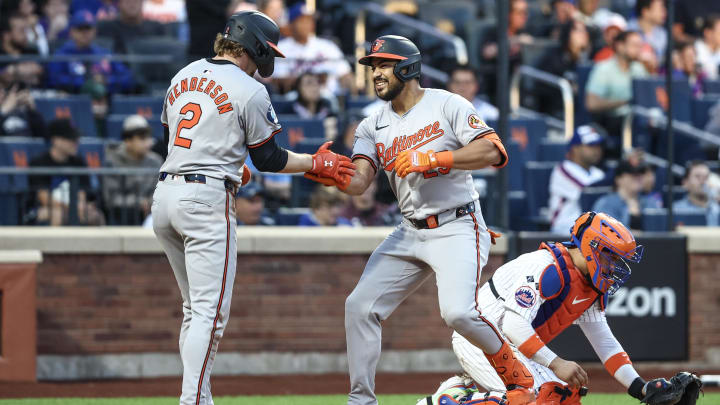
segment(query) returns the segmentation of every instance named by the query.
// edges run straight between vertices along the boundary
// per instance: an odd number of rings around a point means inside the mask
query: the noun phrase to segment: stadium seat
[[[21,214],[21,206],[20,197],[29,191],[28,176],[23,174],[11,175],[0,174],[0,225],[15,225],[19,224],[19,218]],[[20,168],[27,167],[32,159],[46,150],[46,146],[43,139],[24,137],[9,137],[0,137],[0,166],[7,167],[16,167]]]
[[[122,130],[123,122],[128,115],[114,114],[106,116],[106,130],[105,139],[117,141],[122,139]],[[163,141],[163,127],[159,116],[155,116],[147,119],[152,131],[153,138],[159,141]]]
[[[90,97],[86,95],[73,95],[60,98],[47,98],[41,97],[35,99],[37,109],[41,114],[47,123],[55,119],[65,118],[70,119],[80,132],[81,136],[90,137],[96,137],[97,135],[94,116],[92,110],[92,106]]]
[[[300,217],[310,211],[308,208],[288,208],[282,207],[274,216],[276,221],[276,225],[281,226],[294,226],[298,225]]]
[[[542,139],[539,146],[539,160],[544,161],[548,161],[559,162],[565,160],[568,149],[566,142],[559,142],[547,139]]]
[[[169,80],[186,62],[186,56],[187,44],[174,38],[161,36],[157,37],[150,36],[150,37],[145,36],[127,43],[127,53],[135,55],[158,56],[156,55],[171,56],[171,62],[147,63],[139,63],[141,62],[130,63],[131,68],[137,77],[141,78],[145,82],[164,82],[169,84]]]
[[[613,192],[612,186],[591,186],[584,188],[580,198],[580,206],[583,211],[591,211],[594,204],[600,197]]]
[[[289,100],[279,99],[273,99],[272,102],[273,107],[277,115],[294,114],[294,111],[292,107],[293,101]]]
[[[704,82],[704,93],[708,95],[720,95],[720,80],[710,80]]]
[[[474,19],[477,14],[477,4],[467,0],[442,0],[422,4],[419,8],[419,18],[423,21],[433,25],[439,20],[443,19],[450,20],[454,26],[461,29],[466,26],[467,22]],[[466,32],[456,32],[456,35],[467,38]]]
[[[591,118],[589,113],[585,107],[585,103],[586,87],[593,65],[582,65],[577,68],[576,74],[577,76],[577,92],[575,102],[575,126],[585,125],[591,122]]]
[[[509,161],[505,169],[508,171],[508,191],[521,191],[525,189],[525,182],[523,181],[525,174],[525,164],[530,160],[526,152],[521,147],[519,143],[512,140],[508,142],[505,142],[506,152],[507,152]]]
[[[693,99],[691,103],[692,113],[692,122],[693,126],[703,130],[709,121],[710,117],[709,113],[711,108],[719,103],[720,103],[720,97],[716,96],[703,96]]]
[[[667,93],[665,87],[665,80],[662,78],[645,78],[633,80],[633,104],[639,105],[648,108],[661,108],[666,111],[667,103]],[[675,119],[686,122],[691,122],[691,117],[690,104],[692,96],[691,90],[687,81],[677,80],[673,82],[673,114]]]
[[[666,231],[667,219],[668,214],[666,209],[661,208],[659,209],[647,209],[643,210],[643,231]],[[706,215],[701,212],[683,212],[673,211],[673,222],[675,227],[683,225],[688,226],[706,226]]]
[[[279,115],[278,118],[283,130],[276,135],[276,142],[282,147],[294,150],[295,146],[305,139],[313,138],[325,140],[325,134],[324,125],[322,120],[311,120],[299,118],[297,116],[283,115]]]
[[[510,133],[506,136],[511,140],[517,142],[521,150],[525,152],[527,160],[539,160],[539,147],[540,143],[547,135],[547,125],[544,120],[540,119],[526,118],[521,119],[511,119],[509,124],[510,128]],[[498,129],[498,121],[486,121],[490,127]],[[513,156],[509,156],[511,160]]]
[[[470,66],[482,66],[482,60],[481,49],[485,39],[493,29],[495,31],[495,18],[494,17],[475,21],[471,20],[466,26],[467,38],[467,46],[469,61]]]
[[[375,99],[367,97],[360,96],[356,96],[346,100],[345,110],[361,109],[365,107],[375,101]]]
[[[137,114],[149,118],[155,116],[159,117],[162,113],[164,97],[138,96],[114,95],[112,98],[110,112],[112,114],[121,114],[128,115]]]
[[[99,168],[104,166],[105,151],[106,145],[102,139],[84,137],[79,139],[78,151],[78,155],[83,158],[88,168]],[[100,181],[97,175],[90,175],[90,185],[93,190],[98,190],[100,186]]]
[[[528,161],[525,166],[525,189],[527,193],[528,214],[533,217],[540,217],[541,209],[548,206],[549,194],[549,179],[556,162],[546,162]]]

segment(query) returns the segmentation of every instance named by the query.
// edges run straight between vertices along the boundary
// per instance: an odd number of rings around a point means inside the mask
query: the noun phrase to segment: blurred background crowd
[[[468,99],[491,126],[498,122],[497,91],[507,91],[511,98],[510,133],[505,134],[508,153],[510,228],[514,230],[550,230],[564,233],[583,209],[605,210],[634,229],[663,231],[669,200],[664,198],[668,164],[673,172],[675,224],[720,226],[720,161],[720,1],[675,0],[672,48],[664,25],[668,16],[664,0],[509,0],[508,30],[511,89],[497,89],[496,71],[499,54],[495,0],[319,0],[308,3],[291,0],[217,0],[209,1],[159,0],[1,0],[0,7],[0,225],[147,225],[157,171],[167,152],[159,120],[164,95],[174,73],[190,61],[211,55],[212,42],[229,15],[241,10],[259,9],[279,24],[283,37],[278,45],[288,59],[277,60],[274,76],[264,81],[284,129],[277,139],[281,146],[301,152],[313,152],[323,141],[334,140],[333,150],[350,156],[356,124],[381,104],[365,84],[366,72],[355,63],[364,43],[384,34],[399,34],[414,40],[423,55],[422,86],[445,88]],[[235,204],[239,225],[384,226],[397,224],[401,218],[384,174],[365,194],[351,198],[332,188],[318,187],[301,177],[255,173],[253,184],[239,190]],[[473,173],[489,225],[495,223],[498,178],[493,168]],[[674,89],[670,99],[663,82],[665,55],[671,58]],[[676,122],[673,144],[669,146],[664,121],[670,108]],[[664,159],[668,146],[675,150],[672,163]]]

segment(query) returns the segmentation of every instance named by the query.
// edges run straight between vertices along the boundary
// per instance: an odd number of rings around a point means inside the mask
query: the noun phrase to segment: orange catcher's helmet
[[[579,249],[587,261],[588,277],[595,289],[601,293],[614,294],[627,280],[632,272],[626,261],[639,263],[643,254],[643,246],[637,244],[631,232],[619,221],[605,213],[586,212],[577,219],[571,230],[572,243]]]

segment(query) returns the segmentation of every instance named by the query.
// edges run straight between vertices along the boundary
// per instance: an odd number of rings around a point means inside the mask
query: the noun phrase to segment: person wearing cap
[[[288,12],[288,17],[292,36],[279,40],[278,47],[282,49],[287,59],[277,60],[275,69],[274,82],[283,92],[291,89],[296,77],[300,74],[308,70],[324,76],[323,90],[329,95],[334,94],[340,94],[350,91],[354,91],[354,80],[352,70],[343,53],[333,41],[316,36],[315,14],[307,8],[303,1],[291,7]]]
[[[69,224],[70,176],[62,174],[53,175],[35,175],[29,176],[30,189],[35,191],[35,208],[25,220],[38,225],[48,224],[54,226],[65,225]],[[48,151],[30,161],[29,167],[54,168],[87,168],[86,162],[78,155],[78,145],[79,133],[68,119],[57,119],[49,123],[48,130],[50,141],[50,147]],[[101,225],[105,223],[104,217],[93,203],[88,202],[88,193],[90,185],[88,176],[78,176],[77,205],[77,215],[81,224],[94,225]]]
[[[613,46],[615,39],[619,34],[627,29],[627,23],[625,19],[622,15],[616,13],[612,13],[604,20],[604,24],[602,25],[603,33],[603,38],[606,46],[600,49],[593,57],[593,61],[597,63],[608,59],[614,56],[614,46]]]
[[[48,83],[50,87],[74,93],[82,92],[89,93],[96,100],[102,100],[108,93],[132,90],[134,83],[131,72],[124,64],[106,59],[96,61],[83,60],[71,61],[61,61],[53,62],[48,65]],[[79,10],[73,14],[70,23],[70,36],[71,40],[67,42],[54,53],[58,56],[78,56],[105,55],[110,56],[110,51],[94,43],[96,35],[96,24],[94,16],[88,10]]]
[[[106,176],[103,181],[103,194],[108,210],[110,224],[133,225],[140,225],[150,212],[152,196],[157,178],[153,173],[136,175]],[[109,148],[106,154],[106,166],[116,168],[146,168],[159,169],[163,162],[162,158],[151,150],[153,142],[150,126],[145,118],[139,115],[130,115],[123,121],[122,144]]]
[[[101,21],[98,25],[98,34],[99,36],[113,39],[113,50],[118,53],[124,54],[128,53],[128,44],[134,40],[150,36],[163,36],[167,34],[163,25],[155,21],[151,21],[143,19],[143,0],[118,0],[116,5],[118,12],[117,18],[110,20]]]
[[[593,206],[593,211],[598,212],[604,212],[617,219],[625,225],[634,230],[642,230],[642,211],[647,208],[653,208],[652,203],[642,195],[643,185],[643,178],[645,171],[644,165],[633,165],[626,160],[622,160],[617,166],[614,173],[614,192],[606,195],[597,200]]]
[[[603,153],[603,136],[590,126],[581,126],[576,129],[572,138],[568,145],[566,159],[554,168],[550,178],[549,189],[550,194],[549,203],[549,217],[551,225],[551,232],[558,234],[565,234],[573,225],[575,221],[583,211],[580,205],[580,198],[584,188],[604,179],[605,175],[603,171],[595,166],[601,161]]]
[[[254,181],[244,186],[239,188],[236,194],[235,209],[237,220],[237,225],[254,226],[272,226],[276,225],[275,219],[269,214],[265,208],[265,191],[261,183]]]

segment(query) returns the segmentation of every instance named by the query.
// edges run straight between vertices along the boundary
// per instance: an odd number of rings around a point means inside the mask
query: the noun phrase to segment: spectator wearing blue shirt
[[[708,226],[720,226],[720,205],[712,199],[708,190],[708,181],[710,174],[710,170],[707,164],[702,161],[692,161],[687,164],[685,175],[683,179],[683,187],[687,190],[687,194],[684,198],[674,202],[673,207],[678,213],[682,212],[689,213],[705,213]]]
[[[133,80],[130,70],[123,64],[119,62],[113,62],[108,59],[93,61],[63,61],[53,62],[48,65],[48,78],[49,86],[75,93],[82,92],[89,92],[97,98],[102,94],[131,90],[133,86]],[[73,14],[70,24],[70,40],[54,53],[59,56],[68,55],[84,56],[89,55],[105,55],[110,56],[111,52],[93,43],[96,35],[95,19],[91,12],[83,9]]]
[[[352,226],[352,223],[346,218],[341,217],[340,215],[345,203],[345,197],[335,188],[320,185],[313,193],[310,198],[310,212],[301,216],[298,225],[303,226]]]
[[[593,211],[600,212],[604,212],[620,221],[625,225],[636,230],[642,229],[642,211],[647,208],[652,208],[651,203],[641,194],[643,185],[643,177],[645,172],[645,168],[640,166],[634,166],[626,161],[622,161],[615,170],[614,181],[615,192],[604,196],[597,200],[593,207]]]

